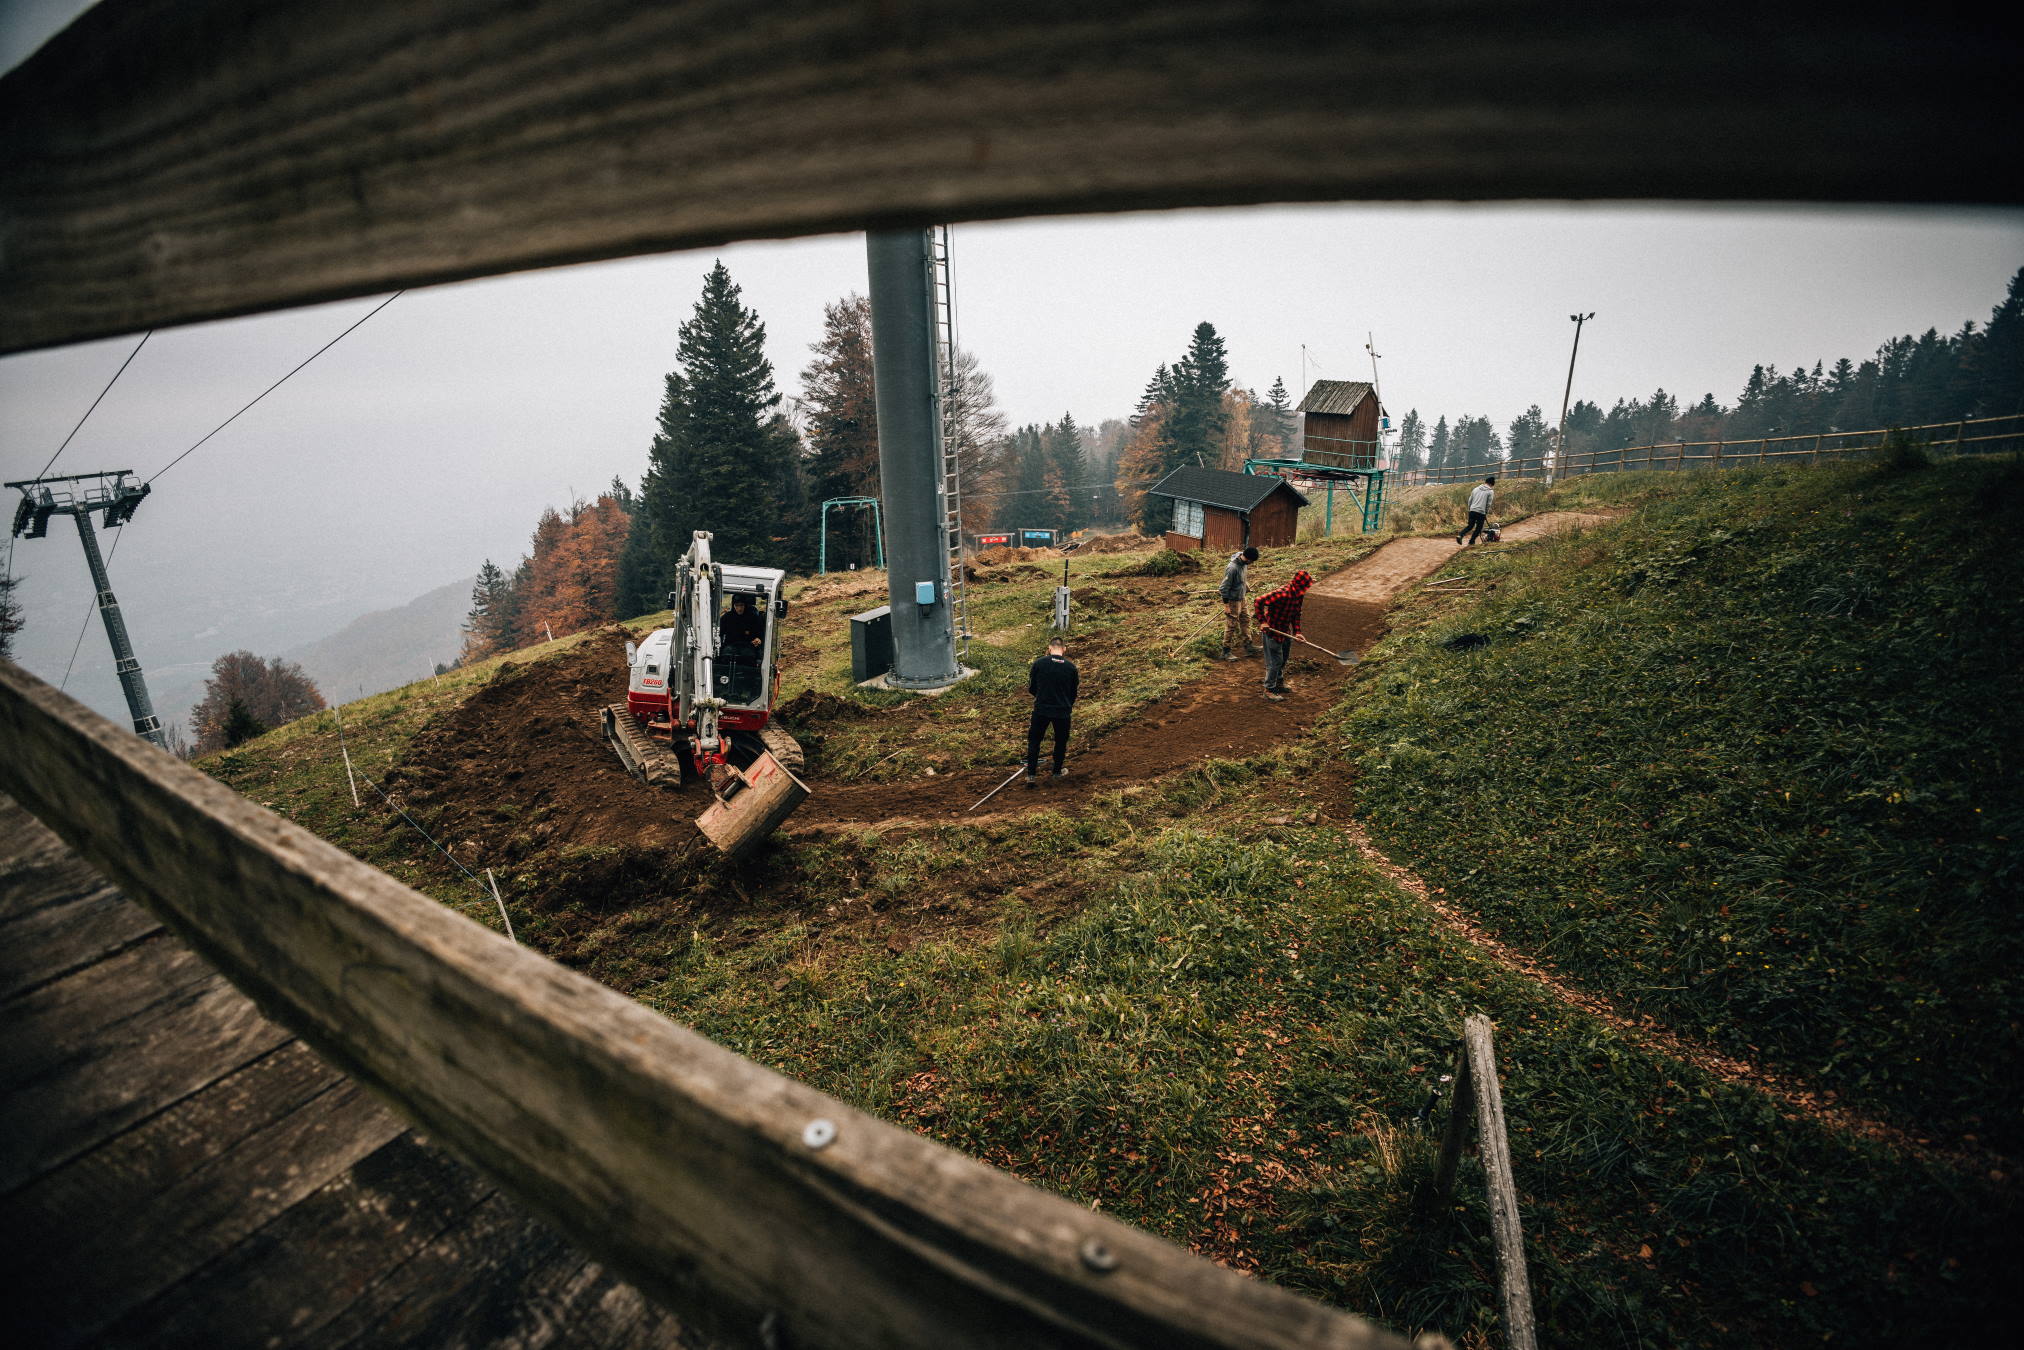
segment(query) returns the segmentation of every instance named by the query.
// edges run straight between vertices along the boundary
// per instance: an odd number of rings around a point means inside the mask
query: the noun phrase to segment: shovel
[[[963,813],[967,814],[973,812],[998,793],[1008,786],[1024,772],[1023,763],[1022,766],[1015,769],[1011,775],[974,804]]]
[[[1323,653],[1344,666],[1356,665],[1361,658],[1354,650],[1332,651],[1297,635],[1282,632],[1274,629],[1264,628],[1263,631],[1285,638]]]

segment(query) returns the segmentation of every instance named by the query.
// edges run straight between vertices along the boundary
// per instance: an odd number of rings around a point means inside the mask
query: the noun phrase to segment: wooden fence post
[[[1500,1281],[1500,1296],[1507,1341],[1512,1350],[1534,1350],[1536,1339],[1516,1191],[1491,1039],[1491,1022],[1478,1014],[1465,1019],[1464,1038],[1475,1098],[1479,1149],[1487,1179]]]

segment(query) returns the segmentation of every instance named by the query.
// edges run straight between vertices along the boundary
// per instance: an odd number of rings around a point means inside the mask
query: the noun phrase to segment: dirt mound
[[[837,695],[812,689],[806,689],[779,705],[776,716],[795,727],[813,727],[836,721],[866,716],[870,710]]]
[[[1166,577],[1200,573],[1204,567],[1199,551],[1184,552],[1162,548],[1141,563],[1109,570],[1106,575],[1116,577]]]
[[[433,719],[415,738],[385,782],[398,801],[455,852],[462,843],[480,846],[487,856],[517,861],[534,854],[589,849],[648,850],[658,855],[688,855],[699,846],[691,818],[704,804],[696,793],[643,787],[628,775],[601,736],[600,708],[624,698],[624,631],[613,626],[551,659],[507,668],[465,702]]]
[[[1160,540],[1140,534],[1128,532],[1114,535],[1094,536],[1079,542],[1076,552],[1084,554],[1102,554],[1143,550],[1159,546]]]

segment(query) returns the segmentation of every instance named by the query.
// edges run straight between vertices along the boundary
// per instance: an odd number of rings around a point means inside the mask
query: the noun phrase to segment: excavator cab
[[[777,691],[777,624],[786,611],[783,571],[714,563],[710,556],[710,534],[699,531],[678,569],[670,601],[673,623],[627,649],[629,679],[626,703],[604,709],[604,734],[631,773],[645,783],[704,781],[717,801],[696,821],[700,830],[720,849],[735,856],[765,837],[809,795],[794,773],[802,761],[798,744],[770,720]]]

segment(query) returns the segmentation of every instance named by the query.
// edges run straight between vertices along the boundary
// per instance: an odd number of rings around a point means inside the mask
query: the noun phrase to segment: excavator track
[[[767,750],[782,766],[797,777],[804,772],[805,756],[800,743],[773,719],[759,732]]]
[[[683,780],[680,758],[671,746],[652,738],[624,704],[611,704],[602,709],[601,720],[605,736],[630,774],[644,784],[652,786],[665,784],[679,787]]]

